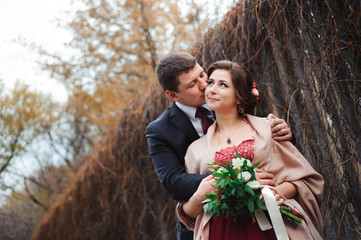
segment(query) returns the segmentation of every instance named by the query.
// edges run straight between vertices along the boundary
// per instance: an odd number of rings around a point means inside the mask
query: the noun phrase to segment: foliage
[[[18,82],[10,93],[6,93],[3,89],[0,93],[0,127],[1,131],[0,146],[0,175],[8,167],[12,159],[16,156],[18,156],[25,152],[27,147],[32,143],[35,137],[45,132],[58,117],[57,106],[48,96],[32,92],[27,85]]]
[[[254,165],[247,159],[242,158],[236,149],[236,158],[230,160],[226,166],[217,162],[211,163],[209,168],[217,182],[214,186],[215,190],[205,196],[208,198],[202,202],[204,203],[203,209],[206,214],[212,212],[214,218],[224,214],[227,218],[230,214],[235,220],[237,217],[248,218],[251,222],[254,219],[256,211],[262,210],[266,210],[266,205],[260,198],[262,190],[260,183],[257,181],[254,169],[258,166],[258,163]],[[292,224],[302,223],[303,216],[298,212],[290,207],[285,205],[280,205],[280,211],[282,216]]]
[[[155,68],[159,57],[167,54],[172,50],[181,49],[190,45],[196,37],[195,33],[201,25],[199,17],[200,7],[192,1],[144,0],[129,0],[125,1],[109,0],[83,0],[84,7],[75,14],[68,27],[74,33],[74,39],[67,45],[77,53],[70,57],[63,57],[56,54],[43,51],[48,55],[48,59],[42,63],[43,69],[49,71],[53,77],[64,83],[69,90],[71,97],[69,104],[76,102],[78,106],[76,115],[84,117],[86,121],[95,126],[109,127],[113,124],[112,120],[128,103],[132,97],[142,96],[143,92],[155,79]]]
[[[77,171],[91,156],[87,155],[94,145],[103,146],[105,140],[98,141],[108,132],[119,132],[115,127],[123,120],[123,116],[134,98],[144,97],[154,83],[155,77],[154,70],[159,57],[167,54],[172,50],[184,49],[197,37],[195,33],[200,26],[200,7],[191,0],[176,1],[133,0],[123,1],[107,0],[103,1],[83,0],[84,7],[76,13],[68,26],[75,38],[67,45],[77,53],[71,56],[63,54],[51,53],[39,47],[41,57],[40,61],[44,70],[49,71],[52,77],[64,83],[68,91],[69,97],[65,107],[56,111],[57,116],[42,133],[45,133],[52,150],[65,162],[68,168],[62,166],[55,168],[43,165],[43,156],[35,156],[39,161],[41,168],[32,176],[24,178],[24,192],[21,192],[22,198],[14,198],[19,194],[14,191],[13,200],[26,208],[31,205],[36,218],[31,221],[35,226],[58,197],[65,185],[74,180]],[[174,214],[172,210],[173,204],[162,191],[159,209],[154,211],[151,217],[156,219],[150,226],[159,223],[159,227],[153,227],[154,235],[160,234],[161,238],[166,239],[174,237]],[[108,227],[112,230],[119,221],[127,222],[119,217],[129,210],[127,206],[138,196],[129,194],[130,201],[120,195],[106,204],[108,208],[116,201],[124,211],[113,218],[109,216],[113,210],[107,210],[108,215],[104,218],[106,222],[111,220],[115,224]],[[149,172],[141,176],[149,175],[152,180],[145,183],[155,185],[147,188],[157,190],[158,195],[161,188],[149,159],[145,160],[140,157]],[[145,224],[149,216],[142,211],[150,206],[150,202],[140,203],[140,209],[133,210],[143,216],[136,225]],[[129,225],[121,227],[129,236],[148,233],[137,232]],[[15,208],[12,214],[27,221],[25,216]],[[141,188],[136,194],[147,197],[147,193]],[[123,178],[127,170],[134,171],[129,167],[124,169],[125,173],[119,170]],[[136,108],[134,114],[143,114],[141,108]],[[113,156],[109,154],[109,161],[119,161]],[[117,133],[113,133],[117,143],[124,141],[117,138]],[[163,109],[169,102],[162,99]],[[99,182],[108,180],[99,177]],[[104,166],[93,163],[93,167]],[[114,170],[107,168],[106,174]],[[130,191],[121,185],[123,191]],[[101,197],[95,197],[95,201],[99,201]],[[110,192],[115,189],[103,189]],[[99,151],[97,146],[93,153]],[[115,188],[121,187],[114,183]],[[118,202],[125,199],[126,203]],[[98,206],[96,202],[91,205]],[[128,215],[133,215],[131,210]],[[7,202],[7,206],[13,203]],[[115,181],[119,180],[117,175]]]
[[[199,63],[206,68],[214,61],[224,59],[232,60],[244,64],[252,73],[262,95],[257,113],[264,116],[271,112],[284,119],[289,123],[297,140],[297,147],[306,157],[314,168],[322,174],[325,180],[324,200],[322,208],[325,224],[325,239],[359,239],[361,230],[360,226],[361,212],[360,175],[361,153],[361,74],[360,70],[361,54],[360,48],[361,36],[361,12],[359,1],[288,1],[272,0],[270,1],[242,1],[234,4],[233,8],[220,23],[208,31],[194,48]]]
[[[262,200],[259,199],[261,194],[261,188],[256,178],[254,169],[257,165],[252,166],[249,160],[240,157],[236,150],[237,157],[225,166],[221,166],[218,162],[212,163],[210,167],[217,182],[214,186],[215,190],[211,193],[206,195],[207,199],[203,201],[205,204],[203,208],[205,213],[213,212],[213,216],[218,218],[221,214],[230,215],[236,217],[249,217],[253,220],[255,211],[259,207],[260,209],[267,210]],[[254,182],[258,183],[254,186]]]
[[[164,192],[159,193],[160,186],[150,160],[143,155],[147,151],[145,142],[141,155],[133,161],[143,161],[145,173],[133,175],[139,179],[136,182],[126,171],[135,171],[134,166],[127,166],[125,160],[119,160],[122,153],[127,154],[130,160],[133,156],[126,152],[122,145],[127,145],[120,132],[124,131],[136,138],[143,136],[144,128],[133,133],[134,125],[130,120],[144,115],[142,108],[134,107],[130,113],[129,106],[136,99],[144,98],[155,82],[155,66],[160,56],[167,54],[172,50],[179,50],[188,46],[197,37],[195,33],[200,26],[199,14],[201,8],[191,0],[177,1],[131,0],[125,1],[107,0],[103,1],[93,0],[84,0],[82,9],[77,12],[67,27],[74,33],[74,38],[67,46],[77,53],[70,55],[51,53],[39,47],[41,56],[40,61],[43,69],[50,72],[50,76],[65,84],[69,97],[65,106],[57,112],[59,118],[50,123],[45,133],[52,150],[65,162],[67,167],[62,166],[55,168],[42,165],[43,156],[35,156],[39,161],[41,169],[32,176],[24,178],[24,198],[15,200],[24,206],[35,205],[33,209],[38,214],[33,223],[38,226],[39,221],[52,205],[67,184],[78,179],[74,177],[82,165],[93,164],[95,172],[104,171],[105,177],[97,175],[97,184],[90,180],[85,180],[84,189],[91,187],[97,188],[99,183],[103,184],[101,189],[80,191],[79,194],[95,194],[99,192],[107,192],[89,200],[89,205],[81,203],[85,211],[92,212],[97,220],[104,216],[95,216],[105,209],[104,223],[113,222],[103,231],[93,234],[100,229],[88,222],[88,217],[78,212],[72,217],[85,217],[79,233],[93,227],[93,231],[89,231],[89,238],[109,234],[109,229],[118,229],[128,240],[140,235],[159,236],[164,239],[175,238],[173,204],[166,196]],[[150,197],[145,189],[152,189],[152,194],[160,197],[158,209],[151,209],[149,205],[155,200]],[[139,125],[143,126],[154,113],[147,109],[148,113]],[[139,202],[139,208],[133,207],[132,203],[143,196],[146,201]],[[163,109],[169,102],[161,96],[161,108],[156,109]],[[69,224],[69,218],[57,219],[57,223]],[[112,216],[114,207],[115,203],[122,211]],[[119,151],[123,152],[115,157],[106,151]],[[134,191],[125,188],[133,183],[138,190]],[[95,156],[87,155],[95,145]],[[121,130],[115,128],[121,123],[126,121],[126,126],[120,126]],[[101,200],[103,196],[113,196],[113,199]],[[136,185],[144,180],[146,188]],[[127,185],[119,184],[119,179],[124,179]],[[54,184],[61,175],[64,181]],[[149,233],[144,230],[136,232],[136,230],[153,228]],[[145,213],[145,208],[151,210],[151,216]],[[12,214],[22,216],[23,214],[15,210]],[[118,163],[123,163],[124,168],[118,169]],[[105,144],[112,137],[115,142]],[[110,172],[114,173],[117,168],[116,175],[108,176]],[[142,141],[137,141],[132,145],[136,146]],[[120,191],[129,193],[124,197]],[[82,236],[75,232],[72,236]],[[83,173],[84,178],[91,176]],[[159,96],[158,90],[152,90]],[[99,158],[103,154],[107,159]],[[149,175],[149,180],[142,179]],[[108,137],[102,139],[106,132]],[[123,219],[128,215],[131,219]],[[149,99],[148,104],[154,101]],[[109,181],[114,183],[108,186]],[[134,155],[139,154],[134,150]],[[63,230],[63,234],[69,233]]]

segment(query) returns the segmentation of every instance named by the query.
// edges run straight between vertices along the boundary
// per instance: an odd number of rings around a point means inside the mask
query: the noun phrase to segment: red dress
[[[276,239],[273,228],[267,231],[262,231],[259,227],[257,222],[252,223],[252,220],[247,218],[239,219],[234,220],[234,216],[229,216],[226,218],[224,214],[216,218],[212,218],[210,221],[210,240],[217,240],[221,239],[232,240],[248,239],[257,240],[271,240]],[[254,139],[250,139],[244,141],[237,146],[233,146],[217,151],[215,157],[215,161],[223,164],[227,164],[230,159],[236,158],[235,150],[237,150],[241,157],[248,159],[251,161],[254,159]]]

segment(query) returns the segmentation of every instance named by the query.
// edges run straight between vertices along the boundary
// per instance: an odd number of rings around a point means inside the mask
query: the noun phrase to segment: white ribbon
[[[263,210],[260,210],[255,212],[255,217],[259,226],[262,231],[266,231],[267,230],[272,229],[272,225],[269,222]]]
[[[278,240],[289,240],[288,236],[282,217],[279,209],[274,195],[271,190],[269,186],[265,186],[262,190],[262,192],[266,207],[268,211],[275,233],[276,236]],[[262,231],[264,231],[270,229],[270,225],[266,217],[263,212],[262,210],[261,213],[256,213],[256,218],[259,225]]]

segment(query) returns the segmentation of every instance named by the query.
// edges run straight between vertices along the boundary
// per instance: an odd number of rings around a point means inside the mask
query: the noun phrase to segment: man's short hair
[[[196,58],[189,54],[184,52],[174,52],[163,58],[158,65],[156,71],[158,81],[163,90],[164,91],[168,90],[178,92],[178,87],[180,83],[178,78],[181,74],[186,73],[193,69],[197,63]]]

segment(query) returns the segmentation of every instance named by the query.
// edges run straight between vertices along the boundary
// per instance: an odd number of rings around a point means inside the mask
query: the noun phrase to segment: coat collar
[[[171,121],[176,127],[187,135],[187,137],[194,141],[199,138],[199,136],[193,126],[190,120],[183,111],[176,106],[175,102],[173,102],[171,107],[170,108],[170,117]]]

